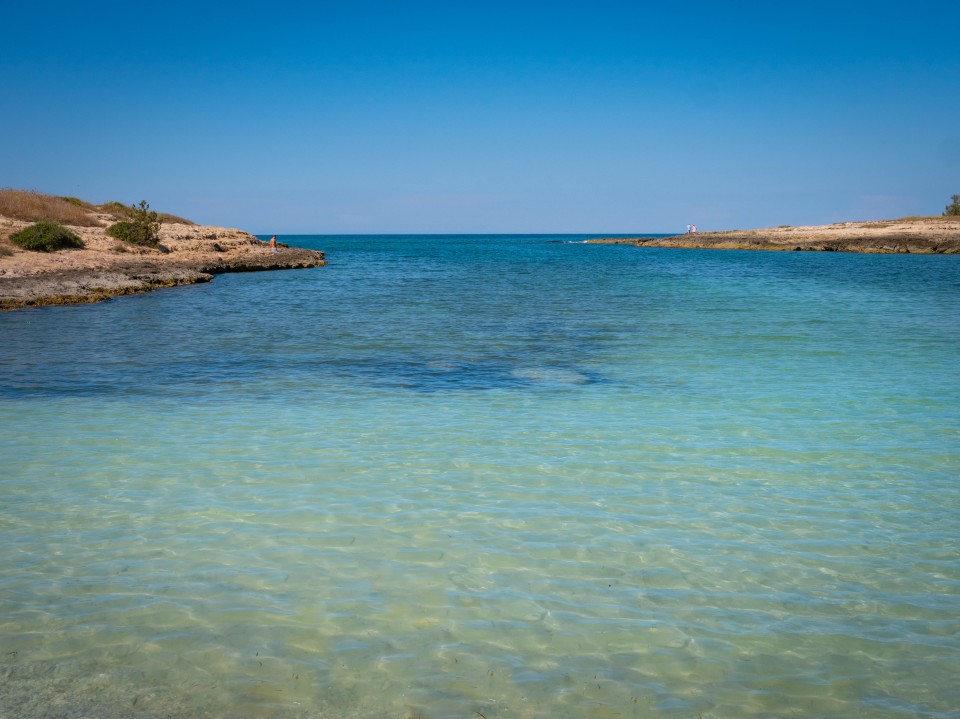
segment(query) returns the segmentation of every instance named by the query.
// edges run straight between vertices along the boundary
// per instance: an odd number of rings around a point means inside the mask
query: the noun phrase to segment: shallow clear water
[[[568,237],[310,237],[290,241],[327,250],[330,266],[311,270],[219,276],[213,283],[89,305],[4,313],[0,321],[0,716],[326,717],[960,717],[960,257],[663,250],[581,244]]]

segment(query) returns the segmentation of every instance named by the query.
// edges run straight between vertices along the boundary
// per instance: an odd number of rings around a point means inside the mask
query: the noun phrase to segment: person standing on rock
[[[269,242],[269,246],[271,250],[272,254],[277,252],[277,244],[276,237],[275,235],[270,238]]]

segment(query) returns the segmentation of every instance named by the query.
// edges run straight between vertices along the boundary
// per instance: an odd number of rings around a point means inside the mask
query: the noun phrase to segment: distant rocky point
[[[95,302],[116,296],[149,291],[158,288],[209,281],[218,273],[319,267],[326,264],[324,252],[290,247],[280,243],[275,254],[265,242],[242,230],[196,225],[172,216],[160,226],[158,248],[130,244],[107,235],[106,228],[118,220],[117,216],[83,202],[84,214],[71,220],[85,225],[60,222],[83,240],[84,248],[42,252],[23,250],[10,241],[10,235],[32,224],[32,219],[20,219],[0,213],[0,310],[34,306]]]
[[[687,248],[800,251],[825,251],[877,253],[960,254],[960,217],[910,217],[901,219],[866,222],[848,222],[819,226],[782,227],[763,229],[689,233],[670,237],[602,238],[587,241],[599,244],[629,244],[637,246]]]

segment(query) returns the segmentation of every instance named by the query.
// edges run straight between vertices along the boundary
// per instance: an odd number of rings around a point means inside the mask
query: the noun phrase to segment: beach
[[[846,222],[814,226],[787,226],[749,230],[703,231],[664,237],[600,238],[587,241],[598,244],[630,244],[638,246],[713,249],[801,251],[834,251],[884,254],[899,253],[930,254],[960,254],[960,217],[916,217],[862,222]]]
[[[25,307],[95,302],[116,296],[148,291],[160,288],[209,281],[217,274],[224,273],[315,267],[327,264],[322,251],[288,247],[281,242],[275,254],[266,243],[242,230],[182,223],[164,223],[159,231],[160,240],[158,248],[131,245],[107,235],[106,228],[114,219],[103,213],[99,227],[66,226],[83,240],[85,248],[43,252],[23,250],[9,241],[10,235],[34,223],[0,215],[0,311]]]

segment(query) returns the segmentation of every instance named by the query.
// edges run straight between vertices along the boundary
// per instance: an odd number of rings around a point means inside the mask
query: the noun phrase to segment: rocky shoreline
[[[938,254],[960,254],[960,217],[918,217],[870,222],[849,222],[818,226],[782,227],[740,231],[699,232],[667,237],[603,238],[587,241],[596,244],[628,244],[636,246],[681,248],[791,251],[829,251],[890,254],[897,253]]]
[[[118,296],[149,291],[166,287],[210,281],[216,274],[225,273],[318,267],[326,264],[324,252],[290,247],[280,243],[275,254],[266,243],[241,230],[178,223],[164,224],[160,231],[160,246],[155,249],[129,245],[106,235],[107,217],[101,227],[68,227],[83,239],[85,248],[44,253],[22,250],[9,242],[9,235],[32,223],[0,216],[0,310],[53,305],[96,302]]]

